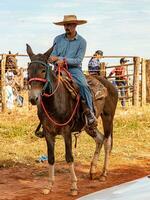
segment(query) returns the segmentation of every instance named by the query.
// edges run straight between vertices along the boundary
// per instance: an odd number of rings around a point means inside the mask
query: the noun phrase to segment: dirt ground
[[[113,167],[110,169],[109,176],[106,182],[99,182],[98,177],[99,173],[96,174],[96,180],[90,180],[88,176],[89,165],[83,165],[80,163],[75,163],[75,167],[78,180],[79,196],[75,197],[70,196],[69,190],[70,184],[70,178],[67,164],[61,163],[56,163],[56,178],[53,190],[54,191],[47,195],[43,195],[41,191],[43,186],[47,183],[47,175],[48,177],[47,168],[47,163],[42,163],[37,165],[33,167],[19,164],[17,166],[8,168],[0,168],[0,200],[56,200],[61,198],[61,200],[72,200],[90,193],[106,188],[116,185],[145,176],[150,174],[150,164],[149,160],[142,160],[139,165],[125,165]]]

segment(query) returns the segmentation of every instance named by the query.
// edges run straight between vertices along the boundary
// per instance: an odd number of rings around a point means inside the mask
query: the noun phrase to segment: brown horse
[[[18,66],[17,65],[17,61],[16,56],[19,54],[11,54],[11,52],[10,50],[8,55],[7,53],[6,60],[6,66],[5,67],[6,71],[9,70],[13,71],[14,74],[18,73],[17,72]]]
[[[48,59],[51,53],[53,48],[49,49],[45,54],[39,54],[35,55],[29,45],[27,45],[27,52],[31,60],[31,62],[28,67],[29,84],[29,99],[33,105],[37,105],[38,111],[38,116],[43,127],[45,137],[47,144],[48,155],[49,171],[49,182],[47,186],[43,189],[44,194],[48,194],[52,189],[54,181],[54,167],[55,159],[54,154],[55,136],[59,134],[64,137],[65,145],[65,156],[66,160],[69,165],[71,174],[71,195],[77,195],[77,178],[75,174],[74,167],[74,162],[72,152],[72,131],[78,131],[79,133],[86,123],[81,113],[82,109],[80,102],[78,103],[79,99],[73,99],[71,95],[68,91],[64,85],[62,81],[59,80],[59,73],[57,77],[48,64]],[[114,87],[110,82],[103,78],[97,77],[102,84],[107,88],[108,94],[106,98],[101,98],[97,106],[97,117],[101,116],[103,124],[104,130],[104,135],[97,130],[93,131],[90,129],[85,127],[86,132],[95,140],[96,146],[95,152],[91,164],[90,171],[91,179],[95,172],[97,163],[102,145],[104,142],[105,155],[105,159],[104,164],[103,171],[100,177],[101,180],[105,180],[107,175],[109,155],[111,151],[112,147],[113,124],[113,120],[117,103],[118,97],[117,91]]]
[[[11,54],[11,53],[10,51],[8,55],[7,53],[6,60],[5,71],[9,70],[13,71],[13,72],[15,75],[18,67],[17,64],[17,61],[16,56],[19,54]],[[3,60],[0,60],[0,67],[1,65],[1,61]],[[0,76],[1,74],[1,69],[0,71]]]

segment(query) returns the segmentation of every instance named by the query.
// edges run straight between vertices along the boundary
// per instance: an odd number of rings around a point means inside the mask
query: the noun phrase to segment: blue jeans
[[[71,74],[74,80],[77,84],[78,85],[80,90],[80,94],[83,100],[85,100],[87,105],[92,112],[93,112],[93,104],[92,95],[86,79],[83,73],[81,68],[79,67],[75,67],[73,68],[69,68],[68,70]]]

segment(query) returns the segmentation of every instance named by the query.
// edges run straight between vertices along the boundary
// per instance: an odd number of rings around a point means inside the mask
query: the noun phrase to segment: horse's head
[[[29,99],[32,104],[32,105],[36,105],[38,100],[39,95],[41,94],[44,86],[47,80],[46,77],[48,65],[48,63],[47,65],[48,59],[53,49],[53,47],[48,50],[48,51],[43,54],[39,54],[35,55],[32,50],[30,46],[27,43],[27,52],[29,56],[31,61],[28,66],[28,70],[29,86]]]

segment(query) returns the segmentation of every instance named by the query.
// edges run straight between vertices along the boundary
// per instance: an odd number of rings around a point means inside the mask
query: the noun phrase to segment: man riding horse
[[[55,146],[55,137],[58,135],[62,135],[65,143],[65,157],[66,161],[69,165],[71,176],[71,195],[78,195],[77,180],[74,168],[74,160],[72,150],[72,131],[80,132],[84,128],[87,134],[92,137],[95,142],[95,151],[91,162],[90,171],[90,177],[92,178],[96,172],[96,168],[102,146],[104,143],[105,156],[103,168],[102,172],[100,176],[100,180],[104,181],[107,177],[109,157],[112,148],[113,140],[113,121],[118,98],[118,94],[116,88],[107,80],[99,76],[88,76],[88,82],[92,90],[92,96],[84,75],[81,68],[81,64],[85,53],[86,46],[86,42],[76,31],[76,26],[87,22],[84,20],[77,20],[76,16],[72,15],[67,15],[62,22],[58,22],[54,24],[64,25],[66,33],[58,36],[55,38],[53,47],[51,48],[43,54],[34,54],[31,47],[27,44],[27,52],[31,61],[28,66],[29,88],[29,97],[30,101],[33,105],[37,105],[40,123],[37,129],[37,131],[42,123],[43,129],[43,133],[47,143],[49,170],[49,179],[48,184],[43,188],[43,193],[47,194],[52,191],[55,178],[54,171],[55,165],[55,156],[54,152]],[[80,88],[80,96],[85,101],[88,108],[86,115],[88,126],[85,126],[85,120],[82,116],[83,109],[79,101],[80,99],[78,94],[78,98],[74,99],[65,84],[64,85],[66,79],[62,76],[61,66],[64,71],[68,74],[69,71],[77,84]],[[95,109],[96,117],[101,116],[103,126],[104,134],[101,133],[96,126],[94,112]],[[49,61],[55,64],[58,69],[58,76],[52,69],[48,63]],[[107,96],[102,92],[104,88],[107,90]],[[65,63],[68,67],[68,71],[64,67],[63,69]],[[94,92],[94,101],[92,102],[92,97]],[[104,85],[103,89],[101,89],[100,85]],[[96,91],[98,87],[100,91]],[[94,110],[93,108],[93,103],[94,102]]]
[[[86,48],[86,40],[77,33],[76,29],[77,25],[81,25],[87,23],[87,21],[85,20],[78,20],[76,16],[74,15],[65,15],[63,21],[54,23],[54,24],[62,26],[64,26],[65,32],[64,34],[59,35],[54,39],[54,43],[55,45],[52,53],[49,60],[56,65],[59,65],[64,66],[67,61],[68,69],[68,70],[71,74],[74,80],[77,84],[79,86],[81,98],[84,100],[88,108],[86,113],[85,113],[87,120],[89,126],[94,124],[96,119],[94,115],[93,105],[91,92],[88,85],[87,81],[84,75],[81,66],[82,68],[82,62],[85,54]]]

